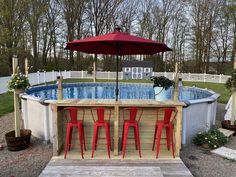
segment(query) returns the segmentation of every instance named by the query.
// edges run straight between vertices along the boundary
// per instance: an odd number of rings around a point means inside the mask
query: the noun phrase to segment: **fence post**
[[[69,73],[69,77],[70,79],[72,75],[72,71],[70,69]]]
[[[223,82],[222,81],[222,74],[220,74],[219,77],[219,83]]]
[[[108,81],[110,78],[110,71],[108,71]]]
[[[172,79],[173,81],[175,77],[175,73],[173,71],[172,75]]]
[[[121,72],[121,80],[123,80],[123,76],[124,72],[122,70]]]
[[[188,81],[192,80],[191,79],[191,73],[189,71],[188,76]]]
[[[84,73],[82,69],[81,73],[81,77],[83,80],[84,76]]]
[[[167,76],[167,72],[165,70],[164,75],[166,78]]]
[[[46,71],[44,71],[44,82],[46,85]]]
[[[63,78],[66,79],[67,78],[66,74],[66,70],[64,70],[64,74]],[[62,73],[62,75],[63,75],[63,74]]]
[[[203,80],[205,83],[206,79],[206,73],[204,73],[203,76],[204,77]]]
[[[40,73],[41,72],[37,71],[37,83],[40,84]]]
[[[52,81],[54,81],[54,70],[52,70]]]

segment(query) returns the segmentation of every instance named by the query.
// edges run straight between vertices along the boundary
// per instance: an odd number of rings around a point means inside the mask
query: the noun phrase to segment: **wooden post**
[[[174,88],[174,92],[172,97],[174,101],[177,101],[178,99],[178,83],[179,79],[177,78],[179,78],[178,73],[178,62],[176,62],[175,65],[175,74],[174,85],[175,83]]]
[[[14,90],[14,111],[15,127],[15,136],[18,137],[20,136],[20,114],[19,103],[20,99],[19,98],[19,94],[17,94]],[[14,55],[13,54],[12,63],[13,73],[14,75],[17,71],[18,64],[18,60],[16,56]]]
[[[97,54],[94,55],[93,69],[93,81],[95,84],[96,80],[96,76],[97,64]]]
[[[119,105],[117,101],[115,105],[114,118],[114,155],[117,156],[119,155],[119,150],[118,152],[119,148]]]
[[[175,148],[176,156],[179,157],[180,149],[181,149],[182,133],[182,106],[177,106],[176,108],[178,112],[176,117],[175,132]]]
[[[57,78],[58,92],[58,96],[57,100],[62,100],[63,98],[63,85],[62,87],[63,76],[58,76]]]
[[[51,106],[52,113],[53,125],[53,133],[52,138],[53,136],[53,155],[55,156],[59,155],[59,146],[58,137],[59,139],[58,134],[59,134],[58,131],[58,123],[57,106],[53,104]]]
[[[232,97],[232,101],[231,116],[231,125],[234,125],[235,119],[235,113],[236,99],[236,89],[233,89]],[[234,61],[234,71],[236,68],[236,61]]]
[[[28,77],[29,69],[28,62],[28,58],[25,58],[25,73],[26,77]]]

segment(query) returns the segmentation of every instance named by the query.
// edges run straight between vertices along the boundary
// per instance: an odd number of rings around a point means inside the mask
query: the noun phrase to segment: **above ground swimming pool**
[[[192,139],[198,132],[202,132],[208,130],[215,125],[216,111],[218,94],[210,90],[193,87],[179,87],[179,100],[184,102],[187,105],[183,108],[182,119],[182,144],[191,143]],[[48,141],[52,141],[52,133],[53,129],[51,104],[57,99],[57,85],[46,85],[44,86],[39,86],[30,88],[25,95],[22,95],[22,115],[25,127],[31,129],[33,135],[40,138]],[[115,83],[80,83],[76,84],[63,84],[63,99],[114,99]],[[152,84],[142,83],[119,83],[119,99],[133,99],[137,101],[137,99],[154,100],[154,90]],[[169,98],[171,98],[172,90],[171,88],[167,93]]]
[[[115,99],[115,83],[80,83],[78,84],[63,84],[63,98],[66,99]],[[154,99],[154,90],[152,84],[129,84],[119,83],[119,99]],[[192,100],[203,99],[211,96],[214,94],[210,91],[193,87],[180,87],[179,100],[182,101],[187,101]],[[28,90],[27,94],[38,98],[50,100],[57,100],[57,85],[49,85],[47,86],[42,86],[34,87]],[[173,89],[168,89],[167,96],[170,100],[172,93]]]

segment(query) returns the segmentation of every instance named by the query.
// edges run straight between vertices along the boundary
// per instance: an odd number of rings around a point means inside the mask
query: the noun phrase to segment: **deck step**
[[[223,146],[221,147],[216,149],[211,151],[211,152],[223,157],[228,159],[235,160],[236,160],[236,150],[234,150]]]
[[[129,176],[140,177],[145,177],[149,176],[158,177],[163,177],[160,167],[141,167],[119,166],[95,166],[91,167],[87,166],[47,166],[44,170],[40,176],[41,177],[57,176],[64,177],[71,176],[92,177],[119,177],[125,177]]]
[[[231,137],[234,133],[235,132],[227,129],[221,128],[217,129],[224,134],[227,138]]]
[[[158,177],[193,177],[191,173],[188,169],[184,164],[181,159],[177,158],[172,160],[150,160],[145,159],[133,160],[128,160],[124,159],[120,160],[104,159],[105,160],[99,159],[100,160],[92,159],[85,159],[81,160],[69,159],[60,159],[52,158],[46,167],[40,175],[40,177],[58,176],[63,177],[81,177],[98,177],[128,177],[126,176],[133,177],[145,177],[149,176]]]

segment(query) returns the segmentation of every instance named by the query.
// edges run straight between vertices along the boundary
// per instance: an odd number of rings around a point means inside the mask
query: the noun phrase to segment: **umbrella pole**
[[[118,85],[118,61],[119,57],[117,53],[116,58],[116,83],[115,96],[116,101],[118,101],[118,96],[119,92]]]

